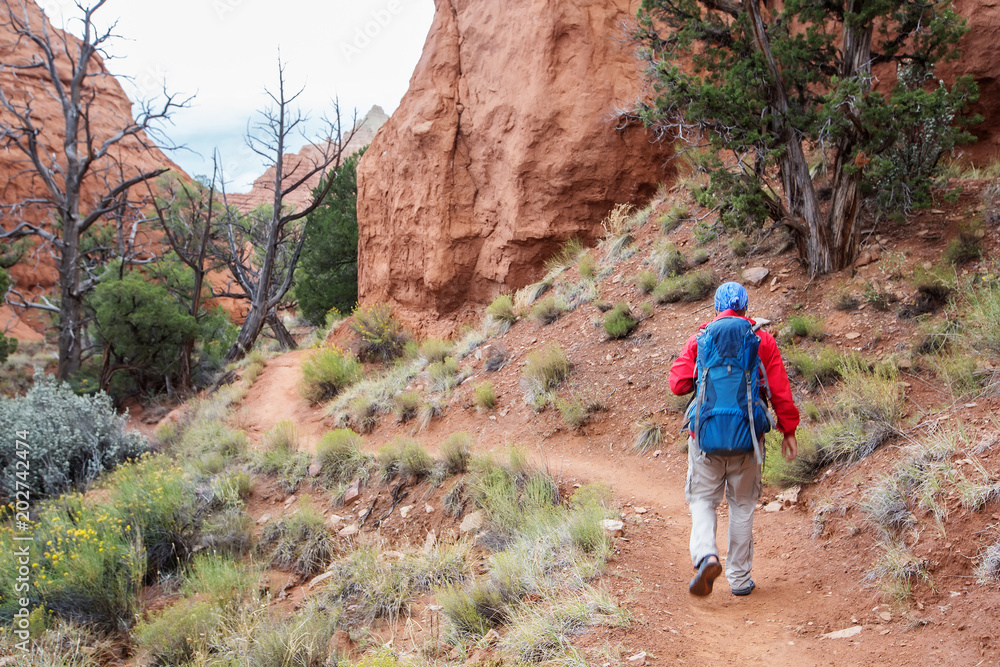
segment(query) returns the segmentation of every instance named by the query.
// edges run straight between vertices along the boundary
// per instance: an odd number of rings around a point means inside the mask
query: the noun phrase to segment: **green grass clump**
[[[329,664],[331,646],[330,641],[337,627],[340,610],[328,608],[314,600],[308,600],[302,609],[290,618],[265,618],[255,630],[245,663],[253,667],[260,666],[318,667]],[[243,659],[243,654],[238,652],[237,656]],[[242,660],[234,664],[244,664]]]
[[[594,280],[596,275],[596,261],[590,251],[585,251],[578,259],[577,266],[580,276],[588,280]]]
[[[237,469],[218,474],[211,481],[213,504],[223,507],[241,507],[250,496],[252,491],[252,481],[249,474],[245,470]]]
[[[564,422],[570,429],[577,430],[581,428],[588,420],[590,413],[587,406],[579,399],[575,397],[570,399],[557,398],[555,404]]]
[[[395,476],[411,477],[418,480],[428,476],[432,471],[434,461],[422,444],[412,438],[400,437],[392,442],[382,446],[379,450],[377,457],[380,465],[380,469],[383,479],[390,479]]]
[[[965,310],[965,318],[966,330],[971,343],[975,348],[987,350],[994,354],[1000,354],[1000,282],[995,277],[989,276],[977,281],[976,287],[967,293],[967,304]]]
[[[186,597],[198,595],[210,601],[220,608],[224,608],[228,605],[256,597],[261,574],[258,568],[235,558],[205,553],[195,555],[186,573],[181,588],[181,594]]]
[[[977,576],[978,581],[984,584],[991,585],[1000,580],[1000,541],[988,547],[981,556],[975,571]]]
[[[886,541],[881,544],[882,553],[875,562],[871,571],[866,575],[866,579],[875,583],[876,587],[888,601],[898,604],[904,603],[912,596],[914,584],[919,582],[930,583],[930,575],[921,559],[917,558],[904,544],[894,541]]]
[[[364,373],[363,367],[353,355],[336,348],[326,348],[313,353],[302,363],[302,379],[300,390],[304,398],[313,404],[324,402],[330,400],[346,387],[360,380]]]
[[[207,653],[222,619],[220,611],[210,600],[182,599],[164,610],[147,622],[140,622],[135,629],[134,634],[140,647],[149,653],[155,664],[162,665],[173,665],[188,664],[196,655]]]
[[[976,359],[969,353],[959,350],[950,350],[927,358],[936,375],[943,385],[949,388],[955,398],[961,398],[979,392],[981,377]]]
[[[787,341],[794,337],[809,339],[817,341],[822,341],[825,337],[825,328],[822,319],[817,316],[797,315],[792,315],[788,320],[783,332],[782,338]]]
[[[603,325],[608,338],[612,340],[621,339],[626,337],[633,332],[638,325],[638,320],[634,316],[628,304],[624,302],[619,302],[603,317]]]
[[[697,266],[707,263],[710,258],[709,252],[703,248],[698,248],[692,253],[690,261],[692,265]]]
[[[265,526],[258,548],[259,553],[267,556],[271,566],[307,577],[319,573],[331,560],[335,552],[335,546],[327,528],[324,518],[309,504],[303,504],[297,513]]]
[[[632,249],[635,239],[630,233],[627,232],[620,235],[608,244],[606,255],[606,259],[611,260],[615,260],[627,258],[633,254]]]
[[[735,257],[744,257],[749,253],[750,249],[749,242],[747,238],[741,234],[730,239],[727,245],[730,251]]]
[[[221,511],[207,516],[201,526],[201,543],[205,548],[218,555],[240,557],[248,553],[253,548],[255,523],[251,517],[242,508],[228,507]]]
[[[950,241],[943,255],[945,261],[955,266],[959,266],[967,262],[978,259],[983,255],[983,239],[985,235],[985,230],[982,218],[973,218],[959,224],[957,237]]]
[[[680,276],[667,278],[660,282],[653,291],[652,296],[657,303],[693,302],[702,300],[711,293],[715,286],[715,281],[710,272],[706,271],[698,271]]]
[[[865,285],[862,297],[866,303],[870,305],[876,310],[882,312],[888,311],[890,308],[898,299],[894,292],[879,281],[868,281]]]
[[[865,421],[881,424],[894,429],[902,418],[905,404],[905,397],[898,370],[890,365],[880,365],[870,368],[858,357],[846,357],[841,367],[842,384],[837,399],[838,406],[845,414],[857,416]]]
[[[683,274],[687,267],[686,260],[673,243],[664,241],[658,243],[654,249],[651,257],[651,261],[659,277],[662,278]]]
[[[686,207],[679,205],[675,205],[666,213],[661,216],[658,220],[661,232],[665,234],[677,229],[685,219],[689,217],[689,211]]]
[[[485,381],[475,387],[475,402],[478,407],[488,410],[492,410],[496,403],[497,398],[493,384],[491,382]]]
[[[514,309],[514,305],[512,297],[507,294],[501,294],[495,298],[487,308],[487,315],[495,321],[511,324],[517,320],[517,315]]]
[[[785,358],[794,369],[812,389],[836,381],[839,377],[844,358],[831,347],[821,347],[818,352],[797,347],[786,350]]]
[[[499,590],[488,581],[479,580],[466,590],[452,584],[437,590],[436,596],[443,609],[444,614],[449,621],[455,634],[459,637],[465,636],[480,637],[490,629],[503,623],[510,617],[510,611]]]
[[[539,350],[533,351],[527,355],[526,362],[522,372],[524,383],[526,387],[526,398],[529,404],[536,405],[542,398],[546,396],[569,376],[569,362],[564,350],[557,344],[553,343]]]
[[[297,428],[294,422],[290,420],[284,420],[277,423],[264,435],[262,445],[266,450],[291,450],[293,451],[298,449],[298,433]]]
[[[442,361],[429,364],[427,368],[427,373],[430,380],[431,388],[435,391],[444,393],[449,391],[459,384],[460,377],[458,363],[455,358],[449,356]]]
[[[568,306],[565,300],[558,296],[552,295],[536,302],[531,309],[530,316],[540,327],[554,322],[564,313],[568,310]]]
[[[391,306],[385,303],[368,304],[356,307],[349,325],[351,331],[357,336],[359,347],[359,356],[362,361],[391,361],[401,356],[409,338],[398,321],[394,318]]]
[[[695,224],[692,230],[692,234],[699,245],[706,245],[718,237],[718,228],[714,225],[703,221]]]
[[[659,279],[654,272],[647,270],[643,270],[638,273],[635,279],[637,287],[643,294],[650,294],[655,287]]]
[[[328,432],[324,435],[316,445],[315,460],[320,467],[320,475],[332,482],[339,483],[348,483],[355,479],[367,479],[370,470],[371,461],[361,448],[363,441],[362,436],[350,429],[343,428]]]
[[[473,440],[473,436],[466,432],[455,432],[444,440],[440,446],[440,454],[445,466],[446,473],[453,475],[460,474],[465,472],[472,454],[471,447]]]
[[[420,407],[423,403],[423,399],[420,393],[416,391],[402,391],[393,400],[393,411],[398,422],[405,423],[416,416]]]
[[[573,237],[564,242],[557,253],[544,262],[544,267],[549,271],[556,269],[564,269],[572,266],[577,259],[586,249],[580,239]]]
[[[435,338],[428,338],[419,346],[419,356],[424,359],[427,363],[443,362],[447,356],[452,356],[455,346],[452,342]]]

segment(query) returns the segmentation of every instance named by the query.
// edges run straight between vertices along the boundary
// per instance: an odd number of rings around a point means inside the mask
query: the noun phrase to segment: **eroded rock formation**
[[[616,129],[614,106],[634,100],[641,86],[638,66],[620,24],[636,14],[637,2],[522,0],[500,3],[489,0],[437,0],[436,13],[421,57],[399,108],[378,134],[359,166],[359,292],[363,301],[390,300],[409,313],[421,312],[425,321],[452,315],[466,303],[485,302],[501,289],[516,288],[538,278],[544,260],[571,236],[594,239],[606,214],[616,202],[645,200],[667,176],[667,146],[653,143],[643,128]]]

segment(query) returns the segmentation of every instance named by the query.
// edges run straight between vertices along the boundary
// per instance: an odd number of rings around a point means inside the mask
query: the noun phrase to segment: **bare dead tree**
[[[50,26],[44,14],[20,0],[0,0],[0,28],[14,40],[0,47],[26,56],[15,63],[0,63],[0,72],[17,82],[20,74],[42,79],[46,95],[58,103],[60,114],[56,119],[45,119],[37,110],[33,94],[22,86],[0,87],[0,147],[22,156],[22,175],[40,184],[29,197],[0,208],[0,238],[8,242],[32,236],[53,256],[59,273],[59,292],[57,304],[43,296],[32,300],[15,298],[11,305],[50,311],[58,315],[58,378],[66,378],[80,368],[83,348],[84,298],[96,284],[97,272],[89,260],[101,253],[85,252],[86,235],[102,221],[121,219],[124,211],[136,208],[131,196],[133,187],[166,172],[167,168],[125,169],[118,151],[125,141],[143,150],[154,148],[149,138],[156,124],[187,103],[165,92],[161,102],[143,102],[134,119],[124,118],[109,132],[101,132],[94,121],[100,102],[95,81],[112,75],[103,68],[102,59],[109,59],[104,47],[115,37],[114,26],[102,31],[94,24],[94,16],[107,0],[78,4],[82,34],[78,39]],[[42,211],[43,222],[31,222],[31,210]],[[117,241],[124,242],[126,237],[119,234]],[[84,191],[97,194],[85,198]]]
[[[228,206],[224,227],[225,260],[235,280],[235,289],[221,295],[247,299],[251,306],[236,341],[226,356],[230,361],[242,358],[252,347],[266,324],[270,326],[279,342],[285,349],[295,347],[295,341],[282,324],[276,310],[293,284],[294,274],[304,239],[304,218],[318,207],[332,186],[334,179],[327,178],[308,206],[296,211],[285,204],[285,197],[308,184],[310,180],[340,166],[345,148],[358,130],[357,113],[353,114],[349,131],[343,131],[339,101],[334,101],[332,118],[326,119],[325,138],[312,142],[318,150],[313,157],[289,164],[285,155],[289,139],[308,119],[292,106],[302,91],[286,94],[284,65],[279,62],[278,92],[266,91],[273,105],[260,113],[259,119],[247,136],[249,147],[273,166],[272,200],[269,206],[263,206],[246,215],[241,215]]]

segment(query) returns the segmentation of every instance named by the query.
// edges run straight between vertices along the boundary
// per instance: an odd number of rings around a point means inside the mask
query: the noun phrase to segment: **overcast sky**
[[[318,129],[318,119],[331,108],[332,97],[339,96],[342,109],[363,114],[376,103],[391,115],[399,103],[418,59],[433,16],[433,0],[246,0],[174,0],[165,3],[146,0],[108,0],[95,17],[99,25],[117,20],[117,34],[122,36],[108,48],[117,58],[107,63],[111,72],[132,78],[122,83],[132,99],[158,95],[165,81],[167,89],[183,97],[194,95],[190,108],[177,111],[165,132],[176,143],[188,146],[192,151],[173,151],[169,156],[191,175],[211,174],[211,154],[217,146],[221,152],[231,192],[244,191],[263,169],[262,160],[246,148],[243,137],[254,112],[267,104],[264,87],[276,89],[278,50],[286,67],[286,90],[305,89],[297,102]],[[72,0],[37,0],[58,27],[79,14]]]

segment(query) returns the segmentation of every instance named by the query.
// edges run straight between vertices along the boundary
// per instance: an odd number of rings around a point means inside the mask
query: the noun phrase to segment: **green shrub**
[[[290,618],[274,618],[262,623],[255,633],[250,647],[247,664],[253,667],[321,667],[332,663],[327,661],[330,656],[330,641],[337,627],[338,611],[330,609],[314,600],[308,600],[303,609]]]
[[[327,528],[325,520],[311,505],[303,504],[297,513],[265,526],[258,547],[259,552],[268,556],[271,566],[308,577],[318,573],[329,563],[335,552],[335,546]]]
[[[749,243],[746,237],[741,234],[733,237],[729,240],[728,245],[729,250],[737,257],[744,257],[750,252]]]
[[[660,278],[683,274],[686,269],[686,262],[683,256],[673,243],[664,241],[657,244],[651,256],[651,262]]]
[[[393,400],[394,404],[393,411],[398,422],[404,423],[415,417],[419,408],[423,404],[423,399],[420,393],[416,391],[402,391]]]
[[[958,266],[972,260],[979,259],[983,253],[983,239],[985,235],[985,229],[981,217],[961,222],[958,228],[958,236],[949,242],[944,254],[943,259],[954,266]]]
[[[578,271],[582,277],[588,280],[594,280],[596,273],[596,261],[590,251],[585,251],[579,258],[577,265]]]
[[[467,592],[453,585],[439,589],[436,595],[445,615],[458,635],[481,636],[491,628],[498,626],[509,618],[510,612],[499,591],[488,582],[480,580],[474,583]]]
[[[218,474],[212,479],[211,486],[213,503],[222,507],[241,507],[250,496],[252,491],[252,480],[245,470],[234,470]]]
[[[568,310],[568,305],[565,300],[560,297],[553,295],[540,300],[534,304],[530,312],[530,316],[538,325],[542,326],[553,323],[564,313]]]
[[[635,280],[638,288],[643,294],[650,294],[655,287],[658,281],[656,274],[651,271],[645,270],[638,273]]]
[[[24,397],[0,398],[0,424],[7,436],[0,439],[0,498],[14,499],[15,482],[31,490],[32,500],[58,495],[71,488],[84,489],[101,473],[145,452],[148,446],[144,437],[126,429],[126,418],[116,413],[108,396],[102,393],[89,396],[78,396],[66,385],[38,372],[33,386]]]
[[[431,473],[433,466],[433,460],[422,445],[412,438],[400,437],[382,446],[377,455],[383,479],[390,479],[398,474],[405,477],[412,477],[416,479],[422,479]]]
[[[507,294],[501,294],[495,298],[487,308],[487,315],[497,322],[513,323],[518,319],[514,309],[514,305],[512,297]]]
[[[898,370],[888,365],[880,365],[871,370],[857,357],[846,357],[842,366],[841,373],[843,380],[838,398],[838,405],[845,414],[856,416],[864,420],[894,428],[902,418],[905,401],[903,388],[899,381]]]
[[[575,397],[571,399],[556,398],[555,404],[564,422],[570,429],[577,430],[585,424],[589,416],[589,412],[583,402]]]
[[[662,233],[668,233],[680,226],[684,219],[689,217],[689,210],[685,207],[679,205],[675,205],[666,213],[659,218],[658,223]]]
[[[475,401],[478,407],[488,410],[492,410],[496,403],[496,395],[494,387],[491,382],[486,381],[476,386],[475,391]]]
[[[558,252],[543,263],[546,270],[563,269],[572,266],[579,256],[585,251],[585,247],[580,239],[574,237],[565,241]]]
[[[316,445],[315,461],[320,467],[320,474],[330,481],[340,483],[347,483],[357,478],[367,478],[370,467],[370,458],[362,450],[363,438],[355,432],[346,428],[327,432]]]
[[[638,325],[638,320],[634,317],[628,304],[624,302],[619,302],[603,317],[603,326],[609,339],[614,340],[624,338],[633,332]]]
[[[120,467],[107,478],[106,485],[114,511],[126,528],[138,535],[146,555],[146,578],[151,579],[163,571],[170,571],[186,561],[195,545],[200,523],[200,516],[194,486],[166,456],[147,456],[132,464]]]
[[[692,234],[699,245],[706,245],[718,237],[718,231],[716,225],[707,223],[703,221],[695,224],[692,229]]]
[[[302,364],[302,379],[300,390],[304,398],[313,404],[328,401],[337,395],[346,387],[360,380],[364,374],[364,368],[352,354],[334,347],[319,350],[311,354]]]
[[[792,347],[786,351],[785,358],[811,388],[815,388],[829,382],[835,381],[839,378],[842,364],[842,356],[836,352],[833,348],[825,347],[820,348],[818,352],[814,350],[807,350],[797,347]]]
[[[408,338],[399,322],[394,318],[391,306],[385,303],[378,303],[369,305],[360,305],[354,312],[349,326],[358,338],[359,346],[359,357],[364,361],[390,361],[401,356]]]
[[[455,347],[452,342],[435,338],[428,338],[420,345],[419,352],[420,356],[428,363],[441,362],[447,357],[452,355]]]
[[[975,288],[967,292],[967,305],[965,312],[966,327],[971,344],[976,348],[988,350],[994,354],[1000,354],[1000,284],[995,277],[985,277],[975,285]]]
[[[657,303],[692,302],[698,301],[709,295],[715,286],[715,281],[710,272],[706,271],[698,271],[680,276],[667,278],[659,283],[653,291],[652,296]]]
[[[440,446],[440,454],[445,464],[445,468],[448,473],[453,475],[460,474],[466,471],[471,454],[471,447],[473,440],[473,436],[466,432],[457,432],[450,435]]]
[[[975,358],[970,354],[957,350],[930,356],[928,360],[933,368],[936,376],[951,392],[957,399],[977,392],[980,387],[979,370]]]
[[[692,265],[697,266],[704,264],[709,261],[710,255],[707,250],[703,248],[699,248],[693,252],[690,260]]]
[[[200,544],[210,551],[218,555],[239,557],[248,553],[253,546],[254,540],[255,522],[243,509],[235,507],[228,507],[217,513],[207,516],[202,523]]]
[[[185,576],[180,593],[186,597],[198,595],[222,608],[245,599],[254,599],[257,594],[260,576],[260,570],[232,557],[201,553],[194,557]]]
[[[1000,578],[1000,541],[988,547],[983,553],[976,568],[976,572],[977,578],[981,583],[989,585],[995,584]]]
[[[539,350],[533,351],[527,355],[526,362],[522,372],[527,391],[529,402],[533,402],[533,399],[545,395],[569,377],[569,360],[562,348],[557,344],[553,343]]]
[[[431,382],[431,387],[434,391],[443,392],[451,391],[459,382],[459,369],[457,360],[453,357],[447,357],[441,362],[436,362],[428,365],[427,372]]]
[[[262,445],[265,450],[273,451],[282,450],[289,450],[294,451],[298,449],[298,433],[297,428],[294,422],[290,420],[284,420],[277,423],[264,435]]]
[[[786,327],[787,333],[793,336],[821,341],[825,338],[825,328],[823,322],[818,316],[796,315],[792,315],[788,320]]]
[[[883,312],[887,311],[898,299],[894,292],[893,292],[878,281],[868,281],[865,285],[862,297],[866,303],[870,305],[876,310]]]
[[[140,622],[134,632],[138,644],[149,653],[156,665],[176,665],[185,664],[199,653],[205,653],[213,640],[221,619],[220,612],[212,602],[205,600],[183,599],[165,609],[147,622]]]

